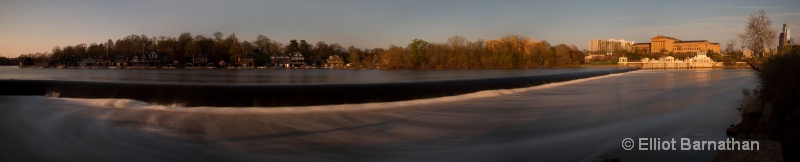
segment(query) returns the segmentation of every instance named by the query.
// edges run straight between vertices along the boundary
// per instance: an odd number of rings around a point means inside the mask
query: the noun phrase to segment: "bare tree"
[[[759,54],[763,56],[765,46],[766,47],[772,47],[776,41],[777,35],[776,37],[777,30],[772,28],[772,22],[766,14],[764,10],[759,10],[759,11],[750,15],[748,22],[744,29],[744,33],[743,33],[738,36],[741,38],[743,46],[753,51],[753,54]]]
[[[448,39],[448,43],[450,44],[452,48],[457,48],[465,46],[468,41],[467,42],[467,38],[458,35],[454,35]]]
[[[741,55],[735,50],[737,43],[738,45],[737,39],[733,38],[732,38],[726,43],[725,53],[729,55],[739,57],[740,59]]]

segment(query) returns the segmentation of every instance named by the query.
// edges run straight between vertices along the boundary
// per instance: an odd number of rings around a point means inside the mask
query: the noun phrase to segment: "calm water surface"
[[[68,159],[79,161],[262,161],[266,160],[295,161],[593,161],[617,157],[623,161],[709,161],[717,151],[625,151],[620,147],[623,138],[690,138],[694,140],[723,140],[725,128],[739,119],[737,108],[742,89],[756,87],[752,71],[744,69],[728,70],[643,70],[521,89],[488,91],[448,97],[386,103],[274,108],[170,107],[123,99],[77,99],[34,96],[0,96],[0,161],[48,161]],[[74,70],[75,74],[64,73],[48,79],[63,79],[138,82],[187,82],[200,84],[226,82],[245,84],[294,84],[298,82],[311,84],[332,82],[351,83],[450,79],[566,72],[563,68],[533,72],[522,70],[449,71],[393,71],[301,70],[303,80],[295,78],[292,70],[244,70],[240,71],[208,70],[189,71],[198,75],[184,76],[196,79],[182,79],[182,71],[158,70],[132,70],[121,73],[111,70],[43,69],[24,69],[25,74],[4,72],[3,78],[34,78]],[[218,75],[236,78],[240,74],[248,77],[230,80],[212,79]],[[339,76],[325,78],[332,73]]]
[[[406,82],[413,81],[444,80],[476,78],[482,78],[535,75],[587,71],[609,68],[572,68],[550,69],[493,69],[471,70],[359,70],[337,69],[66,69],[0,68],[0,79],[22,79],[55,80],[93,81],[112,82],[155,83],[206,84],[297,84],[358,83]]]

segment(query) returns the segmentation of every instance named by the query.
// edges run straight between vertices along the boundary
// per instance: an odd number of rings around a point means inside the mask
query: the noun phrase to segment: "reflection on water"
[[[709,161],[716,151],[625,151],[620,146],[621,139],[642,137],[661,138],[690,138],[694,140],[721,140],[725,138],[724,129],[738,119],[736,108],[741,89],[754,87],[754,78],[750,71],[742,69],[731,70],[643,70],[564,83],[511,90],[496,90],[450,97],[388,103],[278,108],[222,108],[214,107],[188,108],[161,106],[124,99],[60,99],[37,97],[0,97],[5,116],[0,116],[3,144],[3,157],[14,159],[38,159],[10,154],[4,150],[15,150],[52,159],[73,158],[92,160],[170,161],[174,160],[243,161],[279,160],[284,161],[483,161],[589,161],[616,157],[624,161],[678,161],[688,160]],[[86,151],[77,155],[76,147]]]
[[[165,83],[172,84],[176,83],[203,84],[317,84],[344,83],[368,83],[401,82],[433,80],[449,80],[454,79],[520,76],[538,75],[573,72],[590,71],[601,69],[616,69],[614,68],[572,68],[550,69],[486,69],[464,70],[358,70],[336,69],[204,69],[41,69],[24,68],[20,69],[0,69],[0,79],[37,80],[63,80],[86,81],[119,82],[146,83]]]

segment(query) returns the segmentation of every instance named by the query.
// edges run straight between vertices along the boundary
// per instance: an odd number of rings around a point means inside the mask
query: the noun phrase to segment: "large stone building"
[[[606,40],[592,39],[590,42],[590,51],[594,53],[595,54],[605,54],[610,53],[617,50],[623,50],[627,51],[631,50],[632,47],[634,43],[634,41],[626,41],[623,39],[610,39]]]
[[[699,40],[685,41],[678,39],[670,37],[658,35],[650,39],[652,41],[649,43],[639,43],[633,44],[633,48],[635,52],[658,53],[690,53],[711,51],[715,53],[720,53],[720,43],[711,43],[706,40]]]

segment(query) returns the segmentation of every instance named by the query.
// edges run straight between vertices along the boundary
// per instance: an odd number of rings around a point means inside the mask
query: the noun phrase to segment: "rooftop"
[[[675,43],[686,42],[709,42],[706,40],[689,40],[687,41],[679,41]]]
[[[671,37],[659,35],[656,36],[651,38],[651,40],[654,39],[664,38],[667,39],[672,39],[677,41],[681,41],[682,40]]]

